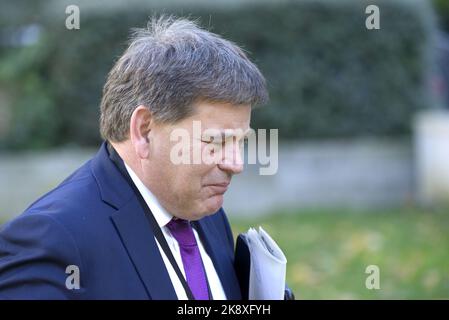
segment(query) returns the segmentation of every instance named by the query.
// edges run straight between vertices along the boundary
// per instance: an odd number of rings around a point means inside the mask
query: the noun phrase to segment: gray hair
[[[237,105],[255,105],[265,103],[268,99],[265,80],[262,74],[237,45],[201,28],[193,21],[163,16],[151,19],[146,29],[135,29],[131,38],[129,47],[119,59],[110,72],[103,90],[101,105],[100,128],[101,134],[104,139],[115,142],[125,141],[128,137],[131,115],[140,104],[149,108],[155,120],[164,123],[174,123],[194,113],[193,105],[199,101],[222,102]]]

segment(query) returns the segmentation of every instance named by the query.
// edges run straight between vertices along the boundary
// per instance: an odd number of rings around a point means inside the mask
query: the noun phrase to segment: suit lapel
[[[227,298],[229,300],[241,300],[241,295],[240,290],[232,261],[223,248],[227,245],[217,236],[219,233],[210,218],[204,218],[194,223],[205,248],[212,261],[220,279]]]
[[[130,258],[133,263],[140,278],[144,284],[150,297],[155,300],[176,300],[177,296],[174,289],[152,232],[148,221],[144,215],[143,210],[136,199],[120,209],[111,216],[113,222],[129,255]]]
[[[150,298],[155,299],[178,299],[174,289],[157,245],[150,225],[141,206],[132,189],[109,157],[106,144],[104,142],[98,153],[92,162],[92,171],[99,187],[102,200],[117,210],[111,214],[111,219],[129,256],[132,263],[145,287]]]

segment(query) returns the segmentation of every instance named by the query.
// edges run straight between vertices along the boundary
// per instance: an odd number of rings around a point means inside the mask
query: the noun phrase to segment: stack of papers
[[[287,259],[282,251],[273,239],[260,226],[258,231],[251,227],[248,232],[243,237],[248,247],[250,254],[250,268],[249,281],[248,300],[283,300],[285,292],[286,270]]]

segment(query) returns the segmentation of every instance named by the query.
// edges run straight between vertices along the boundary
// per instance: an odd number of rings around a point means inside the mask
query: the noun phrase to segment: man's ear
[[[151,112],[146,106],[141,105],[136,108],[132,114],[130,122],[130,135],[131,141],[135,151],[139,158],[144,159],[148,158],[150,148],[149,144],[150,142],[148,137],[151,130],[154,122]]]

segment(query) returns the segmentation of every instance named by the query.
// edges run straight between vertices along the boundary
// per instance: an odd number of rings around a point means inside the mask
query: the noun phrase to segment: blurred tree
[[[449,32],[449,1],[447,0],[433,0],[434,5],[438,20],[439,23],[439,27],[443,29],[447,32]]]
[[[0,147],[15,148],[39,147],[70,142],[82,145],[96,145],[100,139],[98,132],[98,108],[105,79],[115,60],[125,48],[130,28],[145,26],[148,17],[160,12],[200,18],[202,25],[243,46],[267,77],[271,100],[268,106],[254,113],[253,128],[279,128],[281,138],[329,138],[367,135],[394,136],[410,134],[410,119],[416,111],[432,105],[427,84],[434,28],[431,7],[424,1],[382,0],[368,2],[381,7],[381,30],[369,30],[365,28],[365,9],[367,1],[351,0],[297,0],[278,4],[267,0],[257,5],[244,1],[239,5],[190,5],[169,5],[172,1],[164,2],[165,8],[144,1],[135,6],[123,4],[107,10],[97,2],[89,3],[90,7],[81,7],[81,29],[74,31],[65,29],[64,2],[51,2],[51,7],[30,8],[39,12],[24,14],[19,26],[38,26],[38,41],[24,46],[1,46],[0,51],[0,86],[12,96],[10,108],[13,120],[6,135],[0,138]]]

